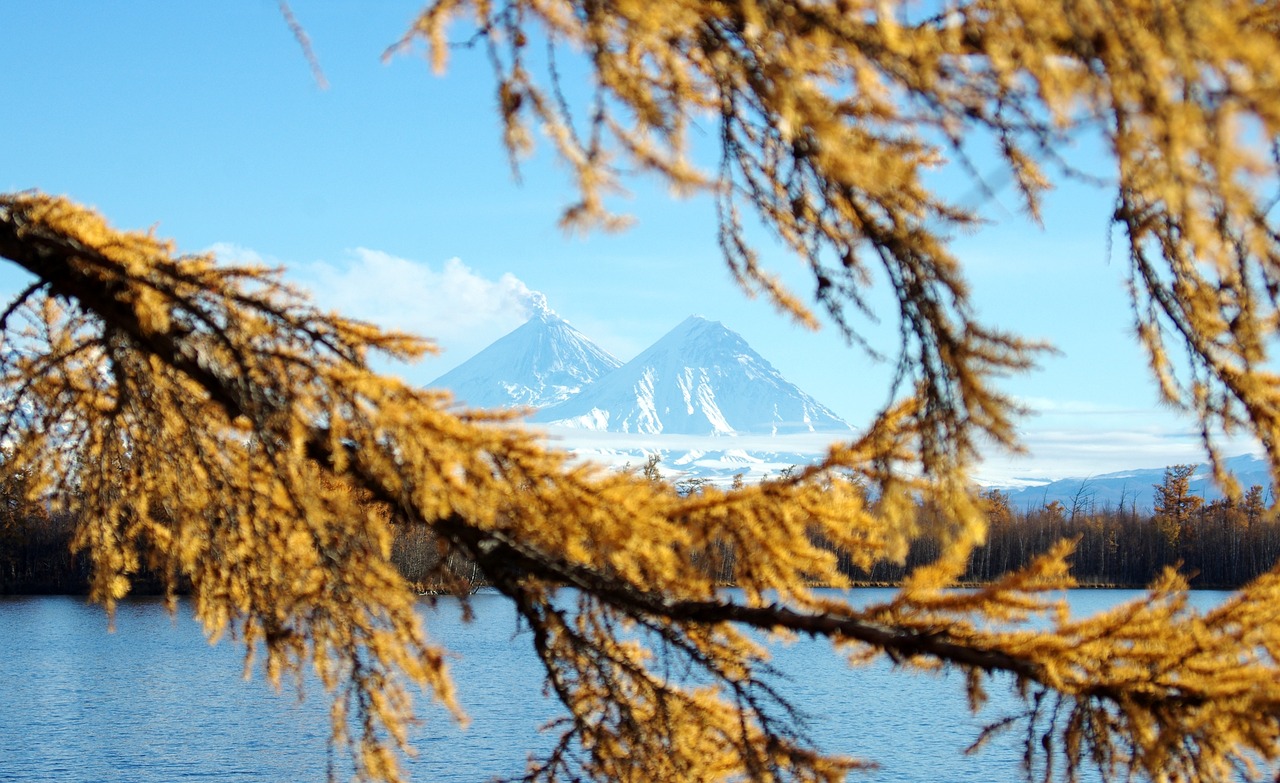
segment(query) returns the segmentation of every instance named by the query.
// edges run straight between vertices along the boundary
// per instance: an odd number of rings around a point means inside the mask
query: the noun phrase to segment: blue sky
[[[555,224],[570,195],[565,174],[544,148],[525,164],[517,183],[502,152],[491,77],[480,53],[457,50],[443,79],[433,75],[421,52],[381,58],[413,18],[419,2],[340,3],[294,0],[292,8],[309,33],[330,86],[319,87],[274,2],[253,0],[235,3],[0,3],[0,106],[5,106],[0,189],[39,189],[98,207],[117,227],[154,228],[187,252],[215,248],[226,256],[279,262],[322,303],[352,315],[437,337],[446,352],[403,372],[414,381],[427,382],[522,322],[524,291],[539,290],[562,316],[625,361],[693,312],[738,331],[784,375],[858,426],[886,401],[889,368],[846,346],[832,327],[815,334],[793,327],[764,303],[740,295],[720,260],[710,202],[672,200],[657,182],[639,180],[622,206],[638,219],[634,228],[619,234],[566,237]],[[983,208],[995,224],[957,242],[979,312],[993,325],[1051,341],[1060,349],[1036,373],[1008,381],[1007,388],[1039,411],[1025,423],[1031,457],[990,461],[986,475],[1076,476],[1199,459],[1190,422],[1161,409],[1133,335],[1124,286],[1126,259],[1106,246],[1112,199],[1108,192],[1072,184],[1049,196],[1043,230],[1025,220],[1011,191]],[[797,261],[767,246],[765,259],[800,291],[810,290]],[[22,278],[0,268],[0,291],[14,290]],[[943,187],[968,189],[943,177]]]

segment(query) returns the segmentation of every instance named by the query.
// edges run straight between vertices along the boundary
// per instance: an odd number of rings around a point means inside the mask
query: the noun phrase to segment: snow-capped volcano
[[[622,363],[554,313],[540,296],[534,300],[534,312],[529,321],[498,340],[467,361],[430,383],[431,387],[449,389],[461,403],[477,408],[525,407],[539,408],[560,403],[579,393],[583,388],[619,367]]]
[[[645,434],[731,435],[740,433],[781,434],[805,432],[849,432],[848,424],[783,377],[736,333],[715,322],[693,315],[637,357],[561,404],[539,411],[532,421],[582,429]]]

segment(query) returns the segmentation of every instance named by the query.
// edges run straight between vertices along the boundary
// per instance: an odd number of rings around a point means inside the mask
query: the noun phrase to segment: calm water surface
[[[73,597],[0,598],[0,781],[138,782],[213,781],[224,783],[323,780],[328,766],[326,700],[317,692],[299,704],[294,691],[275,694],[258,673],[244,681],[242,652],[233,644],[208,645],[198,626],[181,611],[172,619],[159,602],[142,600],[121,604],[113,634],[101,610]],[[992,685],[990,706],[976,717],[967,713],[960,676],[902,675],[880,665],[852,670],[823,643],[804,642],[777,648],[776,660],[788,677],[787,692],[812,718],[812,732],[825,750],[854,754],[880,763],[880,769],[861,778],[876,783],[908,781],[981,782],[1016,779],[1021,748],[1013,737],[1003,738],[972,758],[960,755],[980,728],[1012,703],[1002,688]],[[537,728],[559,713],[542,695],[541,671],[504,598],[482,594],[472,598],[477,620],[464,625],[456,602],[446,600],[427,612],[430,634],[456,654],[451,666],[472,725],[460,731],[440,709],[424,707],[425,723],[414,740],[420,757],[407,762],[413,781],[477,781],[522,772],[528,754],[551,742]],[[1085,614],[1139,594],[1132,591],[1077,591],[1070,596],[1074,614]],[[1221,600],[1223,593],[1197,592],[1194,603],[1207,607]],[[878,600],[885,591],[857,591],[857,600]]]

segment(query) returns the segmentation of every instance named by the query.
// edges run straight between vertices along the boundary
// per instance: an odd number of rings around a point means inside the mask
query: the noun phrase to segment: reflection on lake
[[[219,781],[323,781],[327,772],[327,699],[315,691],[300,705],[291,689],[276,695],[258,675],[244,682],[242,650],[231,643],[208,646],[198,626],[181,612],[172,620],[158,601],[134,600],[119,606],[116,633],[108,633],[104,612],[74,597],[0,598],[0,781]],[[1021,749],[1016,737],[1001,737],[974,757],[961,755],[980,728],[1012,703],[1004,690],[993,685],[989,706],[976,717],[967,713],[961,676],[902,675],[882,665],[852,669],[824,643],[806,641],[778,647],[775,660],[790,679],[785,690],[812,719],[812,731],[824,750],[854,754],[880,764],[880,769],[861,778],[878,783],[905,781],[986,781],[1016,779]],[[549,743],[536,729],[557,714],[555,705],[543,698],[541,672],[507,602],[497,595],[473,596],[476,621],[464,625],[456,601],[444,600],[428,616],[429,633],[453,652],[452,668],[462,703],[473,722],[466,730],[457,729],[441,709],[423,706],[424,725],[414,739],[420,756],[407,764],[414,781],[479,781],[522,772],[528,753]],[[1072,591],[1073,615],[1085,615],[1141,593],[1136,591]],[[1192,594],[1194,606],[1208,607],[1223,599],[1223,593],[1205,591]],[[879,601],[888,591],[859,590],[855,601]]]

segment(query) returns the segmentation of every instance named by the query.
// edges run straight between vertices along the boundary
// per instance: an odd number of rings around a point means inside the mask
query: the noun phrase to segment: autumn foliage
[[[974,139],[993,145],[1033,218],[1052,177],[1080,175],[1067,154],[1073,134],[1098,133],[1112,155],[1117,227],[1128,246],[1137,327],[1165,399],[1200,417],[1208,447],[1221,429],[1249,428],[1280,472],[1280,387],[1267,365],[1280,285],[1272,204],[1280,114],[1280,10],[1266,2],[1176,3],[1157,0],[974,0],[931,15],[894,3],[513,0],[501,3],[442,0],[428,6],[401,46],[423,39],[442,66],[452,19],[471,15],[463,34],[490,52],[509,149],[518,158],[540,126],[572,169],[580,197],[564,214],[567,226],[614,225],[604,199],[631,168],[717,199],[724,257],[747,291],[762,292],[798,320],[817,323],[802,298],[781,288],[748,241],[743,212],[767,224],[813,272],[815,301],[854,338],[874,278],[892,289],[900,328],[898,400],[820,463],[779,482],[682,496],[645,478],[578,467],[500,414],[456,410],[445,397],[371,371],[371,353],[413,358],[430,344],[318,311],[269,269],[223,266],[210,256],[184,256],[153,235],[121,231],[73,201],[31,192],[0,197],[0,253],[35,279],[0,314],[0,437],[7,471],[29,478],[28,496],[79,519],[75,547],[93,562],[92,595],[111,608],[141,567],[191,585],[193,609],[211,636],[235,635],[276,683],[314,669],[331,694],[334,742],[351,749],[361,778],[395,780],[417,689],[454,706],[445,660],[390,558],[395,528],[427,528],[514,604],[567,718],[552,752],[530,764],[530,780],[841,780],[857,762],[812,748],[768,674],[763,632],[830,638],[833,654],[859,661],[887,655],[907,670],[949,667],[962,673],[975,706],[994,672],[1009,673],[1024,701],[1029,754],[1050,754],[1068,778],[1089,764],[1118,779],[1133,771],[1156,780],[1222,780],[1280,757],[1280,572],[1268,572],[1209,614],[1188,611],[1181,578],[1162,576],[1147,599],[1089,619],[1070,618],[1060,602],[1070,542],[975,592],[948,591],[986,534],[986,507],[967,479],[981,442],[1016,447],[1016,405],[998,390],[998,376],[1029,367],[1036,346],[981,324],[946,238],[976,217],[929,190],[923,172],[949,158],[963,162]],[[938,543],[938,558],[912,571],[892,601],[858,608],[806,585],[847,583],[835,550],[864,566],[903,559],[922,536]],[[583,112],[566,101],[554,65],[535,77],[525,53],[537,41],[588,63],[597,93]],[[738,592],[725,594],[699,563],[727,542]],[[691,163],[690,127],[711,126],[718,163],[705,172]]]

